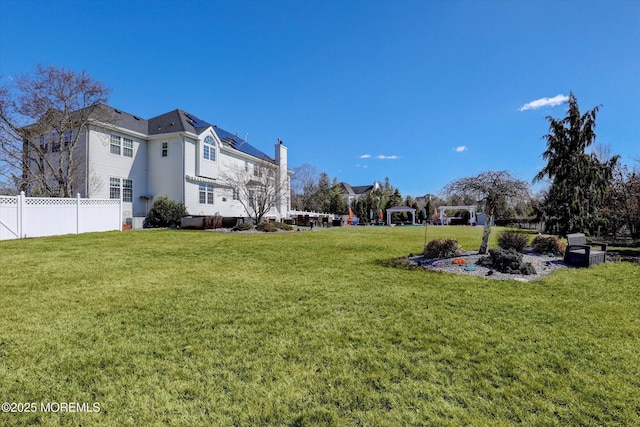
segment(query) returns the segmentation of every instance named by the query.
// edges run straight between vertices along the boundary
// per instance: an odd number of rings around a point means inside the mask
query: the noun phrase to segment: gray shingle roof
[[[341,184],[346,193],[347,194],[354,195],[358,195],[367,194],[368,192],[372,191],[374,187],[373,185],[359,186],[352,186],[349,184],[345,182],[341,182],[340,184]]]
[[[274,159],[236,135],[209,123],[201,119],[194,115],[179,109],[174,110],[152,118],[148,120],[143,119],[108,106],[103,106],[108,116],[113,117],[113,124],[131,130],[148,135],[155,135],[178,132],[189,132],[198,135],[208,128],[212,127],[224,145],[262,160],[275,163]]]

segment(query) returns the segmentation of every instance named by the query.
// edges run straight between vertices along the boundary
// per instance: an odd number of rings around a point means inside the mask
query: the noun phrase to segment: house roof
[[[92,120],[109,125],[113,125],[146,135],[148,130],[148,121],[139,117],[114,108],[104,104],[99,104],[84,108],[71,112],[69,117],[72,122],[76,122],[79,120]],[[63,112],[55,110],[51,110],[51,114],[59,114]]]
[[[102,110],[100,114],[106,114],[111,119],[110,123],[120,127],[144,134],[147,134],[148,128],[148,121],[139,117],[114,108],[106,105],[102,105],[98,107]]]
[[[353,195],[359,195],[366,194],[370,192],[374,189],[374,185],[358,186],[352,186],[349,184],[345,182],[341,182],[340,184],[343,188],[346,193],[346,194]]]
[[[177,132],[190,132],[196,134],[200,133],[195,125],[196,123],[200,125],[207,123],[193,116],[188,114],[181,110],[177,109],[149,119],[148,134],[150,135],[154,135]],[[207,124],[203,127],[209,126]]]
[[[368,185],[366,186],[352,186],[354,193],[359,195],[362,194],[366,194],[373,190],[374,186],[372,185]]]
[[[235,135],[210,123],[180,109],[171,111],[144,121],[146,127],[143,132],[149,135],[157,135],[166,133],[181,132],[189,132],[198,135],[202,133],[206,128],[212,127],[219,138],[224,145],[244,153],[263,160],[275,163],[275,160],[246,141]],[[139,130],[129,126],[135,126],[139,126],[137,122],[131,120],[142,120],[130,115],[121,112],[123,119],[123,124],[120,126],[133,130]],[[124,124],[125,119],[129,127]]]

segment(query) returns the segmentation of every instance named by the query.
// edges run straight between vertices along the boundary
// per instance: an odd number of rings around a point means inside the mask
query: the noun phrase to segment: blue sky
[[[38,63],[85,71],[112,88],[111,106],[147,118],[179,108],[248,138],[248,142],[269,153],[279,137],[288,146],[290,168],[308,163],[342,181],[362,186],[387,177],[405,196],[439,192],[449,181],[488,170],[508,170],[528,182],[543,167],[544,135],[549,131],[545,116],[563,117],[566,107],[556,102],[573,91],[583,112],[602,103],[597,122],[598,141],[631,166],[640,155],[640,1],[324,1],[318,0],[296,1],[70,1],[0,0],[0,80],[4,85],[12,76],[33,71]]]

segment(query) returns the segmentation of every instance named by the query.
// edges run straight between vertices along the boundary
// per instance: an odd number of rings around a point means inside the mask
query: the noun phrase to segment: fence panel
[[[22,231],[22,237],[38,237],[67,234],[74,234],[77,232],[76,221],[76,200],[68,198],[38,198],[25,197],[23,208]]]
[[[18,197],[0,196],[0,240],[30,237],[38,237],[99,231],[120,230],[122,222],[121,200],[115,199],[81,199],[79,196],[75,198],[53,198],[25,197],[23,192]]]
[[[0,196],[0,240],[11,239],[15,239],[19,237],[18,222],[18,198],[14,196]]]
[[[120,200],[116,199],[80,199],[79,219],[78,222],[80,232],[91,232],[113,230],[119,230],[122,223],[120,209]]]

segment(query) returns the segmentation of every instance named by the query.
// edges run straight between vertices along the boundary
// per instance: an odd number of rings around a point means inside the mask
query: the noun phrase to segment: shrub
[[[457,241],[452,239],[437,239],[429,241],[424,251],[424,256],[427,258],[442,258],[453,257],[461,254],[463,249],[459,246]]]
[[[524,263],[521,254],[514,249],[489,249],[489,256],[481,257],[477,262],[477,264],[487,267],[492,267],[503,273],[514,274],[523,274],[525,275],[536,274],[535,269],[531,263]]]
[[[262,222],[256,226],[257,231],[268,232],[276,232],[279,230],[278,229],[273,223],[269,222]]]
[[[528,239],[525,233],[517,231],[504,231],[498,238],[498,244],[500,248],[505,249],[513,249],[519,252],[523,252],[528,243]]]
[[[171,227],[175,227],[179,226],[182,217],[188,215],[185,205],[181,202],[174,201],[165,196],[161,196],[156,198],[152,207],[147,214],[145,221],[145,227],[150,228]]]
[[[279,229],[286,231],[290,231],[294,229],[293,228],[292,226],[282,222],[273,222],[272,224]]]
[[[534,251],[540,254],[547,254],[552,253],[556,256],[561,256],[564,254],[566,247],[566,243],[562,241],[556,236],[545,236],[539,235],[534,239],[532,243],[532,247]]]
[[[238,224],[231,229],[234,231],[244,231],[251,230],[253,229],[253,225],[249,223],[241,223],[239,224]]]

